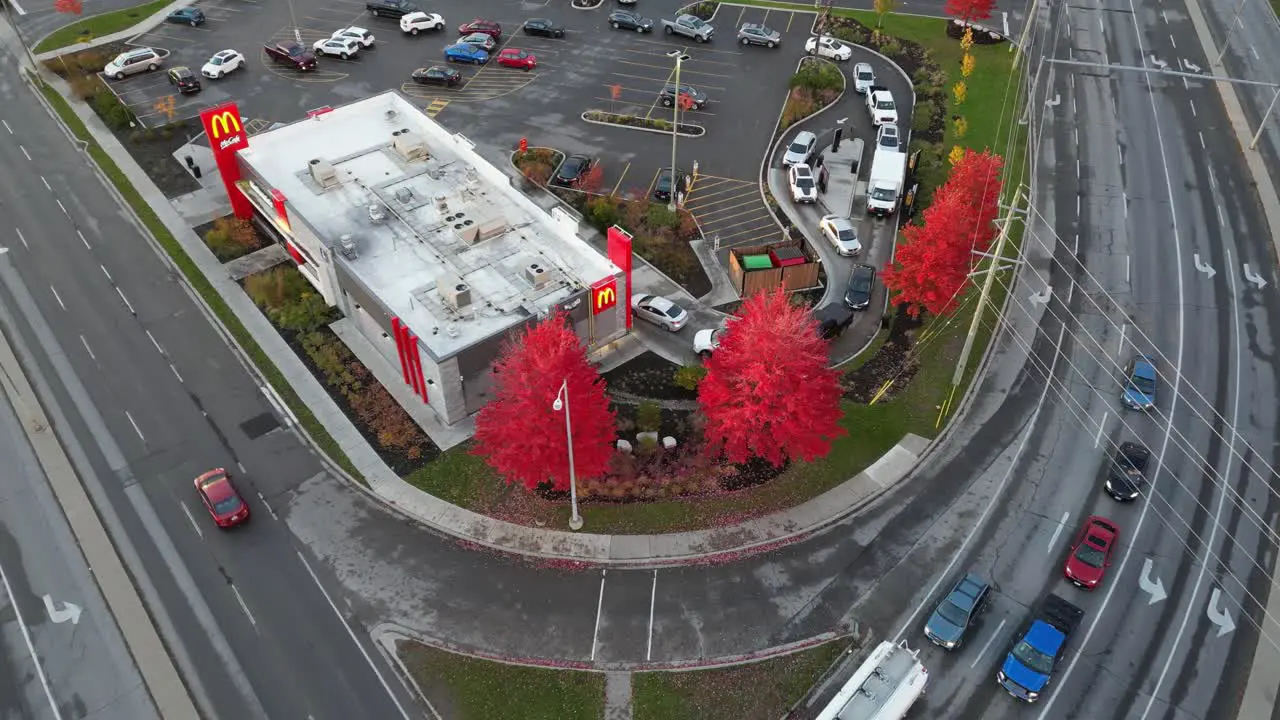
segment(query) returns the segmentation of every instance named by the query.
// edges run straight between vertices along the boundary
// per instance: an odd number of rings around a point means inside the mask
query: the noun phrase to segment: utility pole
[[[1280,100],[1280,88],[1278,88],[1261,121],[1258,129],[1251,141],[1249,148],[1251,150],[1255,150],[1262,133],[1266,126],[1267,122],[1271,115],[1277,104],[1277,100]]]
[[[986,274],[972,322],[957,364],[952,383],[953,388],[959,386],[962,380],[983,314],[990,295],[996,274],[1000,271],[1005,247],[1014,218],[1021,200],[1022,189],[1020,186],[1015,192],[1001,228],[991,261],[991,266],[986,270]]]

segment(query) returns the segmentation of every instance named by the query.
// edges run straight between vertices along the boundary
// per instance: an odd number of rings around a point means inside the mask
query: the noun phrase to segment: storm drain
[[[269,412],[264,412],[245,421],[240,424],[242,431],[251,439],[256,439],[272,431],[281,427],[281,426],[276,416]]]

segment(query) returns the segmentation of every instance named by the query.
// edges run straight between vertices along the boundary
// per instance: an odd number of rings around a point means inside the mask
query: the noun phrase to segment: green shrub
[[[636,427],[641,432],[656,432],[660,430],[661,424],[661,408],[656,402],[650,401],[645,401],[640,403],[637,409],[637,414]]]
[[[938,104],[934,101],[930,99],[919,101],[915,108],[912,120],[912,130],[915,132],[922,132],[927,130],[932,127],[940,111]]]
[[[250,276],[245,279],[244,288],[246,292],[260,308],[267,310],[279,307],[300,297],[307,292],[314,292],[309,282],[294,268],[279,266]]]
[[[204,235],[204,240],[220,261],[227,262],[260,248],[263,244],[251,222],[232,217],[224,217],[215,221],[214,226]]]
[[[671,210],[665,205],[657,203],[653,203],[649,205],[646,214],[646,222],[652,228],[669,228],[674,229],[680,226],[680,218],[677,212]]]
[[[134,122],[134,118],[128,107],[123,104],[115,94],[105,87],[101,87],[92,95],[91,105],[95,112],[111,129],[119,131],[129,127]]]
[[[270,318],[281,328],[300,333],[312,332],[326,326],[335,320],[335,309],[328,306],[323,297],[313,290],[309,290],[292,302],[286,303],[269,311]]]
[[[689,391],[695,391],[707,373],[706,367],[699,365],[688,365],[679,367],[673,374],[673,382],[676,386]]]
[[[894,58],[898,56],[902,53],[903,49],[902,43],[895,39],[890,38],[884,40],[879,47],[879,51],[890,58]]]
[[[610,227],[618,223],[622,216],[622,210],[615,201],[607,197],[599,197],[588,200],[584,216],[590,225],[603,232]]]
[[[821,91],[830,90],[838,92],[844,87],[845,81],[842,71],[832,63],[807,59],[789,82],[789,88],[804,88],[816,94]]]

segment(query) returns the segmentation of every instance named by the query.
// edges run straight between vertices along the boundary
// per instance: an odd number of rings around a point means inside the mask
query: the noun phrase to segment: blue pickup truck
[[[1014,697],[1027,702],[1034,702],[1040,698],[1048,684],[1056,666],[1063,659],[1068,638],[1077,627],[1084,614],[1083,610],[1054,594],[1050,594],[1044,600],[1030,624],[1015,640],[996,676],[1000,685]]]

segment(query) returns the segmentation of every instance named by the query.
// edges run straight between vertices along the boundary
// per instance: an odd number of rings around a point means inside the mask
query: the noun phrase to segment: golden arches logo
[[[220,140],[231,133],[234,126],[234,131],[237,135],[242,132],[242,127],[237,114],[229,110],[213,115],[209,120],[209,129],[213,140]]]
[[[617,301],[616,279],[612,278],[608,278],[607,280],[592,287],[592,315],[598,314],[613,307]]]

